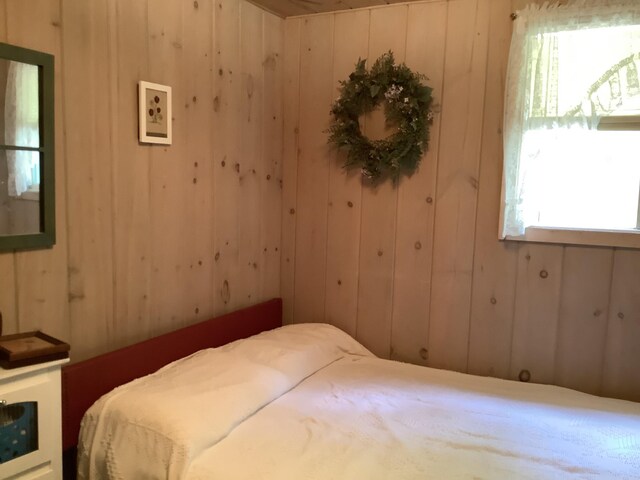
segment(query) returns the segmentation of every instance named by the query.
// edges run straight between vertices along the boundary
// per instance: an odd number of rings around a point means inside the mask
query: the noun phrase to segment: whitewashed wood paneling
[[[640,251],[499,242],[497,236],[502,165],[502,130],[503,88],[511,30],[510,12],[523,6],[525,0],[439,0],[288,19],[284,22],[287,31],[285,85],[291,87],[285,96],[285,188],[283,241],[291,245],[293,237],[298,247],[287,249],[282,271],[283,294],[288,322],[327,321],[348,331],[379,355],[431,366],[514,379],[527,370],[533,381],[563,385],[589,392],[640,400],[640,383],[635,365],[640,362],[640,349],[634,348],[640,317],[640,306],[635,298]],[[436,94],[438,114],[431,130],[431,148],[416,175],[402,180],[396,189],[387,183],[374,189],[361,183],[357,175],[343,172],[339,153],[325,154],[326,138],[318,136],[329,120],[329,106],[337,93],[338,81],[347,77],[360,56],[372,60],[389,49],[416,70],[427,74]],[[316,56],[307,51],[310,39],[301,40],[307,22],[326,27],[314,30],[313,47],[327,53]],[[381,136],[380,115],[364,119],[366,133]],[[300,72],[319,72],[313,83],[299,79]],[[306,115],[310,106],[314,118],[299,122],[297,115]],[[308,166],[305,159],[312,157],[327,163]],[[305,208],[296,208],[302,194]]]
[[[284,20],[243,0],[194,1],[190,0],[99,0],[88,2],[65,0],[1,0],[0,5],[0,38],[4,41],[56,55],[56,169],[57,245],[48,250],[0,254],[0,311],[4,316],[5,333],[39,329],[70,342],[75,361],[278,295],[280,279],[282,105]],[[152,146],[138,144],[137,82],[144,79],[173,87],[173,146]]]

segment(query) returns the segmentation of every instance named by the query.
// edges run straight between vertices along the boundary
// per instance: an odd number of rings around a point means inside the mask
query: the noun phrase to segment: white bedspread
[[[281,328],[274,338],[264,334],[258,360],[247,345],[231,355],[240,359],[239,370],[225,352],[212,354],[213,365],[200,365],[198,354],[115,391],[93,407],[85,421],[81,446],[82,478],[136,479],[177,478],[196,480],[427,479],[625,479],[640,478],[640,404],[600,398],[557,387],[521,383],[460,374],[377,359],[346,336],[327,326]],[[190,391],[204,400],[183,399],[173,390]],[[290,329],[294,345],[283,346],[280,337]],[[199,363],[200,372],[183,371],[184,363]],[[208,367],[216,372],[214,379],[201,379]],[[312,345],[313,354],[308,358],[301,344]],[[220,382],[212,396],[206,389]],[[277,368],[265,366],[276,358]],[[240,344],[228,348],[232,353]]]
[[[295,325],[274,330],[215,349],[203,350],[169,365],[152,374],[117,388],[97,401],[89,410],[83,419],[79,442],[78,479],[142,480],[147,479],[180,480],[195,457],[222,439],[238,424],[261,408],[291,389],[306,377],[346,355],[371,355],[367,350],[346,334],[328,325]]]

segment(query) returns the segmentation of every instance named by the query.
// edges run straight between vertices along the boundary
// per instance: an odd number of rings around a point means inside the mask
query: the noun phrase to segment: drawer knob
[[[7,405],[7,401],[3,399],[0,399],[0,407],[3,407]]]

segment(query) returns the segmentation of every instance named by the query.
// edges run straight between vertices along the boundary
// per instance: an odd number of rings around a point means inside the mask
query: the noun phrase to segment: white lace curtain
[[[562,4],[531,5],[518,12],[513,27],[505,94],[504,133],[503,217],[501,238],[523,235],[527,226],[540,224],[541,206],[547,202],[548,211],[554,211],[546,197],[546,182],[563,182],[567,185],[580,180],[581,161],[596,144],[593,140],[600,116],[614,114],[627,103],[627,99],[638,95],[640,88],[638,73],[640,62],[640,32],[635,26],[640,25],[640,0],[575,0]]]
[[[38,70],[37,66],[11,61],[8,69],[4,116],[5,128],[5,144],[20,147],[39,147],[39,101]],[[16,197],[27,191],[33,184],[39,184],[39,153],[26,150],[7,150],[6,154],[8,170],[8,195]]]

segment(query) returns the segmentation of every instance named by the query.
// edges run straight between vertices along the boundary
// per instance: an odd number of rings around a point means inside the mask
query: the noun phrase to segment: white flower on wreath
[[[386,91],[384,95],[387,101],[396,100],[399,98],[400,94],[403,90],[403,87],[395,84],[392,84]]]

